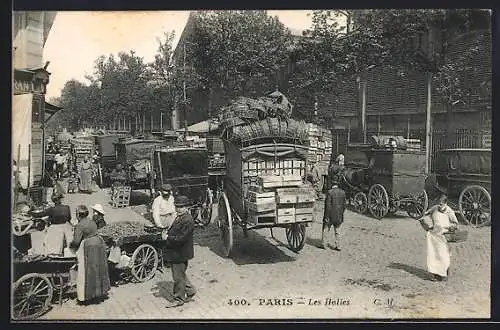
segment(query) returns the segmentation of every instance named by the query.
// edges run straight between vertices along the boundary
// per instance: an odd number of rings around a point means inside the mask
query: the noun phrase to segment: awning
[[[45,112],[48,114],[54,114],[58,112],[58,111],[63,109],[63,107],[61,107],[51,104],[47,102],[45,102]]]
[[[219,126],[217,123],[211,122],[210,120],[206,120],[201,122],[200,122],[187,127],[187,131],[189,132],[196,133],[208,133],[208,132],[217,130]],[[176,131],[181,132],[185,131],[185,128],[181,128]]]

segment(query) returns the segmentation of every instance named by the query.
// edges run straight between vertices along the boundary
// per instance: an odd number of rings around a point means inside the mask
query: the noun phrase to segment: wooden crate
[[[294,223],[295,221],[295,216],[291,215],[278,215],[277,218],[277,223],[281,224],[290,223]]]
[[[316,198],[315,192],[312,188],[308,187],[300,187],[296,188],[280,188],[276,190],[277,196],[277,204],[290,203],[295,203],[314,202]]]
[[[313,221],[313,215],[312,213],[310,214],[297,214],[293,217],[295,218],[294,221],[297,222],[309,222]]]
[[[274,210],[272,211],[265,212],[259,213],[249,212],[247,218],[248,223],[255,225],[257,224],[274,223],[276,222],[276,211]]]
[[[312,214],[314,211],[314,202],[308,202],[304,203],[303,202],[295,204],[295,214]]]
[[[254,202],[267,203],[275,200],[275,193],[273,192],[256,192],[252,190],[249,188],[248,194],[247,196],[249,200],[249,201]]]
[[[281,187],[283,183],[282,177],[281,176],[273,175],[262,175],[257,178],[257,184],[265,188],[268,188]]]
[[[112,206],[115,208],[129,207],[130,199],[131,187],[129,186],[123,186],[121,187],[115,187],[112,194],[111,198]]]
[[[276,209],[276,204],[273,199],[273,202],[263,203],[252,202],[248,202],[247,204],[249,211],[250,211],[254,213],[259,213],[263,212],[272,211]]]
[[[282,179],[283,181],[282,186],[285,187],[297,187],[303,185],[302,178],[300,175],[284,175]]]
[[[294,204],[282,204],[277,207],[277,214],[278,218],[281,216],[295,216],[295,209],[293,205]]]

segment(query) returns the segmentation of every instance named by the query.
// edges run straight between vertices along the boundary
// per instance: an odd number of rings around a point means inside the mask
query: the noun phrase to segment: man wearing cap
[[[175,204],[177,216],[164,237],[166,242],[165,247],[166,247],[164,255],[166,260],[171,264],[172,275],[174,283],[173,291],[174,301],[168,304],[166,308],[182,306],[185,303],[191,301],[196,292],[194,287],[186,276],[186,272],[188,265],[188,261],[194,257],[193,234],[195,223],[189,211],[188,207],[190,203],[189,199],[185,196],[180,195],[175,197]]]
[[[174,197],[172,193],[173,187],[169,184],[163,184],[160,189],[160,196],[156,197],[152,205],[152,215],[155,225],[160,228],[167,229],[169,228],[175,219],[176,215],[176,211],[174,203]]]
[[[104,218],[105,213],[103,208],[102,205],[98,204],[94,204],[96,205],[91,206],[91,208],[93,211],[93,215],[92,219],[93,219],[97,226],[97,229],[100,229],[106,226],[106,222]]]
[[[335,176],[332,180],[332,188],[329,190],[325,199],[325,204],[323,221],[322,242],[321,246],[324,250],[327,246],[334,250],[340,251],[339,240],[340,233],[339,232],[340,227],[343,222],[346,203],[345,191],[338,187],[338,180]],[[333,225],[333,244],[330,244],[329,239],[331,228]]]

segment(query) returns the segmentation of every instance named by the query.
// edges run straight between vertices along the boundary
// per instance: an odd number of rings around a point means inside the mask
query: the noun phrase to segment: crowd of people
[[[97,204],[88,207],[84,205],[77,205],[74,217],[69,206],[63,203],[64,197],[63,193],[55,192],[52,197],[53,205],[45,210],[43,216],[47,216],[49,224],[45,236],[45,254],[51,256],[59,256],[76,257],[77,264],[73,272],[73,283],[76,288],[76,296],[79,304],[88,304],[98,302],[107,296],[114,281],[113,275],[116,270],[108,257],[108,248],[103,238],[98,234],[98,230],[106,225],[104,206]],[[154,200],[154,221],[157,227],[162,228],[163,250],[163,257],[165,262],[171,269],[174,284],[173,291],[174,301],[165,307],[178,307],[191,300],[197,291],[186,275],[189,260],[193,258],[194,254],[193,241],[194,221],[189,210],[190,201],[187,197],[180,195],[173,196],[173,187],[168,184],[163,184],[160,189],[161,194]]]

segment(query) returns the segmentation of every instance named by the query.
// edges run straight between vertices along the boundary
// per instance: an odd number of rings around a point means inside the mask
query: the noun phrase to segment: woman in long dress
[[[104,240],[97,233],[97,225],[89,216],[89,211],[86,206],[81,205],[77,207],[77,217],[79,221],[75,228],[74,238],[70,246],[75,249],[78,249],[76,254],[78,262],[77,279],[77,298],[80,303],[88,303],[98,298],[106,296],[111,287],[106,252],[106,246]]]
[[[439,200],[439,204],[434,206],[427,211],[425,215],[430,215],[432,221],[432,225],[427,231],[426,235],[427,243],[427,264],[428,272],[432,274],[432,280],[437,281],[442,281],[446,280],[449,274],[449,269],[451,261],[451,257],[446,237],[445,238],[444,233],[449,232],[451,228],[457,229],[458,221],[454,212],[447,204],[447,195],[442,195]]]
[[[87,156],[86,156],[80,166],[79,177],[80,175],[80,183],[79,190],[82,192],[87,193],[91,193],[92,179],[92,165]]]

